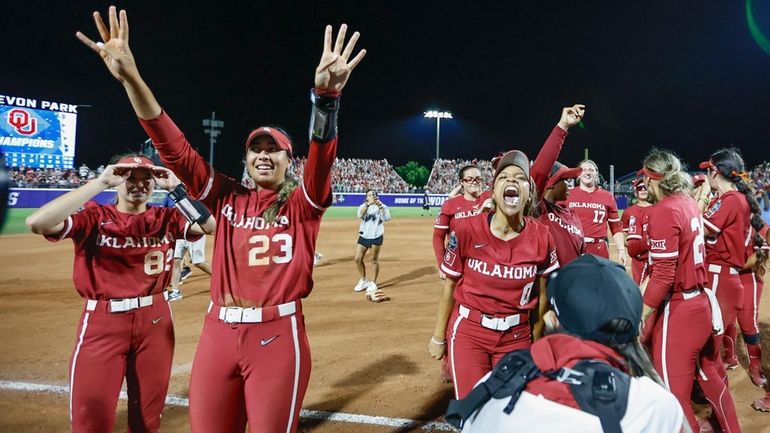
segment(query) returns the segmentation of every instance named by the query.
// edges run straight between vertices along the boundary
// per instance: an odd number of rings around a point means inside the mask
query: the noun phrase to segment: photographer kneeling
[[[599,257],[586,254],[566,265],[548,283],[547,294],[552,311],[546,314],[546,331],[549,335],[535,342],[530,349],[511,352],[499,362],[493,371],[486,375],[465,399],[450,403],[446,419],[464,432],[582,432],[627,433],[638,432],[661,433],[689,431],[689,426],[683,423],[683,412],[675,397],[666,390],[638,340],[643,303],[639,288],[627,274],[621,265]]]

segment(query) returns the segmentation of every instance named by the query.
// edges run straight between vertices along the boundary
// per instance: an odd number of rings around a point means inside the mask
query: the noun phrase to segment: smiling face
[[[522,169],[515,165],[509,165],[500,172],[495,179],[493,194],[496,205],[496,210],[508,217],[523,214],[526,205],[530,197],[530,184],[529,179]]]
[[[480,173],[479,169],[475,168],[467,168],[462,174],[461,179],[461,183],[463,188],[463,192],[473,198],[477,198],[481,193],[481,188],[483,180]]]
[[[121,184],[117,188],[118,202],[129,203],[135,206],[140,206],[148,202],[154,190],[155,185],[155,181],[150,170],[145,168],[139,168],[131,170],[131,175]]]
[[[590,162],[585,161],[580,164],[580,168],[582,169],[582,173],[579,178],[581,186],[590,188],[596,185],[596,182],[598,178],[598,172],[596,166]]]
[[[246,154],[246,168],[249,175],[254,181],[258,188],[265,188],[270,189],[275,188],[284,182],[287,168],[290,162],[286,151],[280,148],[273,138],[268,135],[261,135],[253,139],[249,148]]]

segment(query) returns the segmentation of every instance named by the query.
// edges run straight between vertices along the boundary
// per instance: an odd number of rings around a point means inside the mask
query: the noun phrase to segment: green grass
[[[1,234],[13,234],[30,233],[25,224],[26,217],[33,213],[37,209],[8,209],[5,223],[2,228]]]
[[[357,218],[356,214],[358,207],[354,206],[332,206],[325,213],[324,218],[334,219],[351,218]],[[420,217],[422,212],[426,218],[428,218],[428,214],[419,207],[389,207],[390,212],[392,217],[396,218],[401,217]],[[431,208],[431,216],[435,217],[439,209],[437,208]]]
[[[37,209],[9,209],[5,224],[0,232],[0,235],[29,233],[24,221],[32,213]],[[333,206],[326,211],[324,218],[335,219],[355,219],[356,215],[357,207],[349,206]],[[420,207],[390,207],[391,216],[395,218],[404,217],[419,217],[423,211]],[[433,218],[438,211],[438,208],[432,208],[431,213]],[[428,218],[427,213],[424,217]]]

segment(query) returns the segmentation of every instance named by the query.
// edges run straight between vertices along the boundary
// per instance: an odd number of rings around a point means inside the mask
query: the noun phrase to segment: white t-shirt
[[[510,397],[499,399],[492,398],[463,425],[462,433],[514,432],[519,433],[599,433],[603,432],[599,418],[587,412],[547,400],[542,396],[523,391],[510,416],[503,411],[510,401]],[[684,415],[678,400],[668,391],[647,377],[632,377],[630,383],[627,408],[624,417],[620,420],[623,433],[677,433],[681,431]],[[488,374],[481,381],[487,380]]]
[[[361,215],[363,209],[367,209],[361,218],[361,222],[359,228],[359,235],[365,239],[375,239],[384,235],[384,222],[390,220],[391,218],[388,207],[383,204],[382,206],[382,210],[375,204],[368,205],[365,202],[358,207],[358,215]]]

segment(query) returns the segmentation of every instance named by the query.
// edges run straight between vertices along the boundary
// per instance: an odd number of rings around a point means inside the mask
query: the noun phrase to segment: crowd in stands
[[[397,173],[394,168],[386,159],[380,160],[349,158],[351,159],[337,158],[332,171],[332,177],[333,193],[350,192],[363,193],[369,189],[373,189],[379,192],[400,193],[416,193],[419,189],[407,183]],[[297,178],[301,178],[307,158],[292,158],[292,175]]]
[[[492,181],[494,171],[490,160],[484,160],[438,159],[434,164],[430,174],[428,182],[425,189],[434,194],[447,194],[459,184],[459,180],[458,176],[460,168],[467,165],[474,165],[478,166],[485,185],[490,186]]]
[[[84,165],[76,169],[43,168],[12,167],[8,168],[12,187],[25,188],[76,188],[88,181],[96,177],[104,170],[104,166],[100,166],[95,171]]]

